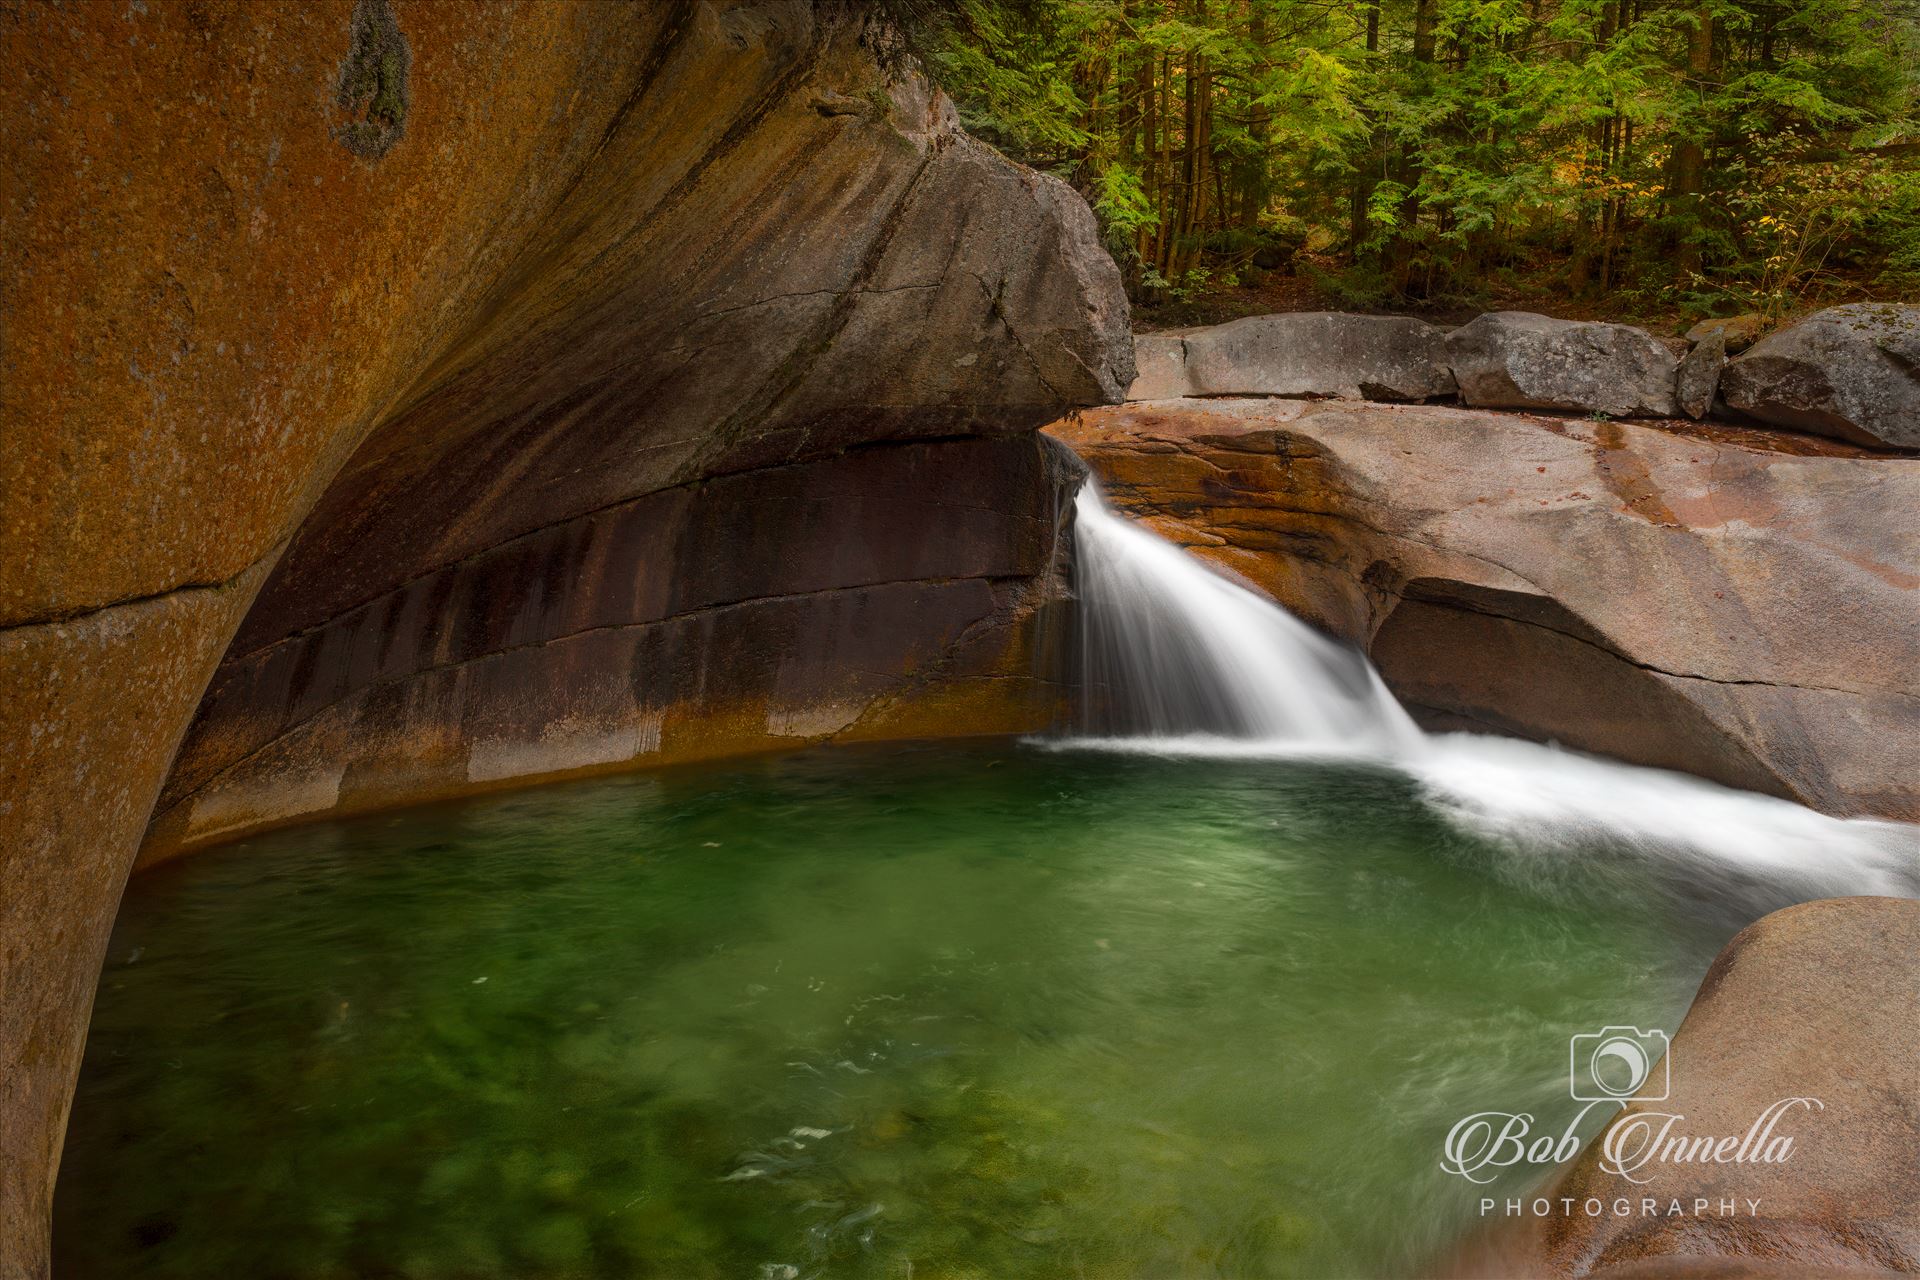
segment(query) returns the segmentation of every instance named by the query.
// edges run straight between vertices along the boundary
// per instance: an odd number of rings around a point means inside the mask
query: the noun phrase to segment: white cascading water
[[[1597,878],[1743,919],[1809,898],[1863,894],[1920,896],[1920,828],[1889,822],[1831,818],[1786,800],[1726,788],[1687,775],[1633,766],[1519,740],[1467,734],[1426,735],[1416,726],[1360,652],[1332,640],[1147,530],[1113,513],[1090,480],[1076,498],[1076,581],[1080,604],[1082,684],[1080,723],[1060,745],[1172,755],[1360,757],[1412,777],[1424,801],[1452,825],[1489,841],[1507,856],[1489,871],[1534,889],[1592,891]]]
[[[1417,747],[1422,734],[1360,653],[1326,638],[1281,608],[1216,574],[1175,546],[1111,512],[1090,480],[1076,499],[1076,570],[1081,600],[1083,727],[1095,735],[1156,741],[1185,738],[1220,746],[1220,739],[1360,754],[1404,753]]]

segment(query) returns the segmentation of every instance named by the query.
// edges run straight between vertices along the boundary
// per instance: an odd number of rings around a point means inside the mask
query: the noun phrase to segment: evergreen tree
[[[1689,310],[1785,309],[1836,285],[1893,296],[1920,286],[1920,22],[1910,0],[963,0],[931,10],[927,58],[974,130],[1017,157],[1066,177],[1089,197],[1138,297],[1155,301],[1282,265],[1303,249],[1337,269],[1328,283],[1360,301],[1469,298],[1501,273],[1524,272],[1574,294],[1652,298]]]

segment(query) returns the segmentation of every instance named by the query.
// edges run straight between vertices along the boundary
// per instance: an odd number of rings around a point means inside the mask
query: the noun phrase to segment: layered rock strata
[[[867,446],[818,461],[750,471],[662,490],[539,530],[421,575],[314,626],[293,625],[306,601],[298,584],[304,541],[268,585],[210,686],[164,790],[140,863],[316,812],[357,810],[479,790],[507,782],[709,758],[821,741],[1024,732],[1052,721],[1060,694],[1034,661],[1057,617],[1054,554],[1081,470],[1063,447],[1026,436]]]

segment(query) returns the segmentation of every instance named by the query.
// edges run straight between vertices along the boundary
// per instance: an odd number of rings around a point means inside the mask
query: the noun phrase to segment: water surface
[[[1440,1171],[1440,1144],[1451,1123],[1472,1110],[1531,1111],[1556,1132],[1568,1120],[1567,1037],[1613,1023],[1675,1028],[1704,965],[1741,920],[1683,894],[1642,891],[1631,874],[1585,875],[1578,834],[1537,848],[1445,818],[1407,776],[1366,764],[1061,752],[1009,745],[808,752],[730,766],[565,785],[287,831],[191,858],[133,881],[104,974],[55,1208],[61,1274],[190,1277],[1358,1276],[1411,1274],[1473,1223],[1477,1196],[1532,1188],[1537,1171],[1484,1191]]]

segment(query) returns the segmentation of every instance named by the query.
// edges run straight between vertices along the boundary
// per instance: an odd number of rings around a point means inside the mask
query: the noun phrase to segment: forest
[[[926,53],[972,129],[1014,157],[1067,179],[1092,202],[1137,304],[1210,316],[1233,294],[1292,289],[1334,306],[1457,309],[1504,303],[1615,316],[1783,315],[1841,300],[1910,298],[1920,291],[1920,6],[1909,0],[974,0],[919,13]],[[1245,309],[1278,309],[1270,296]]]

